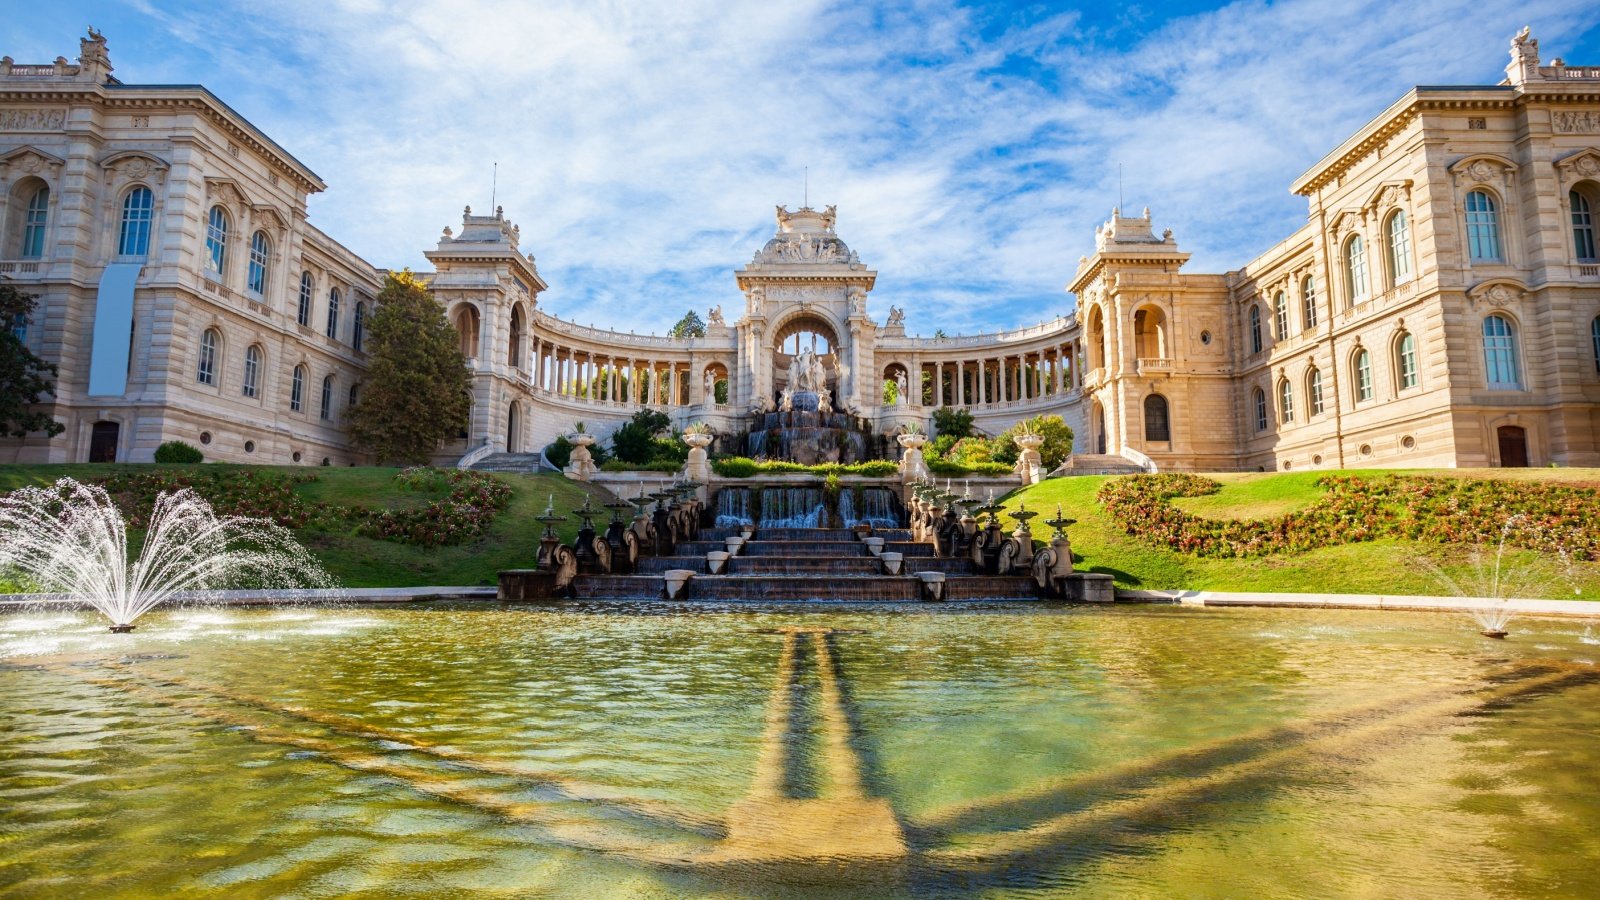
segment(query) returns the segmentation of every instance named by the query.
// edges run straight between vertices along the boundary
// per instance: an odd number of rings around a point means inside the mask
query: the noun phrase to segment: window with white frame
[[[323,379],[321,393],[319,418],[326,421],[331,418],[333,396],[334,380],[333,375],[328,375]]]
[[[1490,315],[1483,320],[1482,331],[1487,384],[1492,389],[1521,389],[1518,354],[1514,327],[1508,319],[1499,315]]]
[[[218,348],[220,341],[220,334],[214,329],[206,329],[202,335],[197,363],[197,382],[206,385],[215,385]]]
[[[25,211],[20,252],[21,257],[27,259],[42,258],[45,249],[49,210],[50,190],[47,186],[38,188],[31,196]]]
[[[1324,409],[1322,382],[1319,368],[1312,367],[1307,376],[1307,391],[1309,407],[1309,416],[1323,415]]]
[[[1419,379],[1415,337],[1408,332],[1402,335],[1396,344],[1396,374],[1399,391],[1417,387]]]
[[[290,399],[290,411],[299,412],[303,410],[303,399],[306,372],[305,367],[301,365],[294,368],[292,375],[292,379]]]
[[[1596,246],[1592,207],[1588,197],[1575,189],[1569,192],[1569,203],[1571,211],[1572,229],[1575,257],[1582,262],[1592,262],[1596,260]]]
[[[1260,353],[1263,348],[1263,340],[1260,307],[1253,303],[1249,309],[1248,316],[1251,353]]]
[[[153,193],[148,187],[138,186],[128,192],[123,201],[118,242],[118,256],[132,258],[144,258],[148,255],[151,226],[153,214]]]
[[[1498,218],[1498,207],[1494,198],[1485,190],[1475,190],[1468,193],[1466,199],[1466,220],[1469,255],[1472,260],[1499,261],[1504,258]]]
[[[304,271],[301,277],[299,299],[297,314],[297,321],[299,325],[308,327],[311,319],[314,288],[314,279],[309,271]]]
[[[1269,416],[1266,396],[1264,391],[1258,387],[1253,390],[1253,402],[1255,414],[1255,430],[1262,433],[1269,428]]]
[[[264,296],[267,288],[267,277],[270,254],[270,244],[264,231],[256,231],[252,237],[247,282],[249,292],[259,297]]]
[[[206,247],[207,255],[206,264],[208,271],[219,276],[223,274],[225,267],[229,227],[227,215],[221,206],[213,206],[209,212],[206,236]]]
[[[352,343],[353,349],[359,352],[364,349],[365,307],[365,303],[358,301],[355,306],[353,318]]]
[[[338,288],[332,288],[329,293],[328,310],[326,326],[326,335],[330,338],[338,339],[339,311],[341,297]]]
[[[244,397],[255,398],[258,393],[258,386],[262,357],[261,348],[257,345],[251,345],[246,351],[244,358],[243,378],[241,390]]]
[[[1370,351],[1363,349],[1357,352],[1353,362],[1355,398],[1356,402],[1370,401],[1374,395],[1374,385]]]
[[[1408,279],[1412,272],[1411,252],[1408,220],[1404,210],[1396,210],[1387,218],[1387,249],[1389,276],[1391,285],[1397,285]]]
[[[1303,327],[1308,330],[1314,328],[1317,323],[1316,294],[1314,277],[1308,275],[1302,282]]]
[[[1288,338],[1290,325],[1289,320],[1288,306],[1286,294],[1281,290],[1276,293],[1274,301],[1274,315],[1275,337],[1277,341],[1283,341]]]
[[[1294,422],[1294,401],[1292,383],[1286,378],[1281,378],[1278,386],[1280,422],[1289,423]]]
[[[1351,304],[1359,303],[1368,297],[1368,273],[1364,243],[1360,235],[1353,235],[1347,240],[1343,257],[1346,285],[1346,294]]]

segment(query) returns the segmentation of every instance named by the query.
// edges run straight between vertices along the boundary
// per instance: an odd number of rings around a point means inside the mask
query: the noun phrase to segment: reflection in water
[[[111,640],[86,615],[0,616],[0,703],[8,737],[0,747],[0,830],[8,839],[0,890],[22,893],[489,893],[587,896],[905,893],[966,896],[1017,887],[1058,894],[1172,895],[1206,889],[1233,896],[1596,894],[1600,885],[1591,824],[1600,810],[1600,694],[1583,628],[1529,621],[1527,640],[1487,643],[1462,623],[1418,615],[1260,610],[971,608],[940,611],[730,609],[602,605],[558,610],[472,607],[155,613],[132,639]]]

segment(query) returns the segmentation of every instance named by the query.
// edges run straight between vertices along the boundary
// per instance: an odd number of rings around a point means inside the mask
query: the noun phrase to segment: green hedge
[[[850,475],[868,477],[891,477],[899,471],[897,463],[887,460],[877,460],[851,464],[828,463],[810,466],[780,461],[761,462],[745,457],[732,456],[719,458],[712,461],[713,472],[719,476],[729,478],[747,478],[759,475],[794,474],[804,474],[822,476],[837,476]]]

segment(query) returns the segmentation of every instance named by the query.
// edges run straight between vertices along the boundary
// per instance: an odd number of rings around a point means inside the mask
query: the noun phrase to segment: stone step
[[[531,473],[539,471],[542,459],[539,454],[523,454],[497,453],[486,457],[473,464],[470,468],[477,471],[516,473]]]
[[[1137,474],[1144,471],[1140,466],[1119,455],[1101,454],[1074,454],[1056,470],[1051,473],[1051,477],[1062,476],[1108,475]]]

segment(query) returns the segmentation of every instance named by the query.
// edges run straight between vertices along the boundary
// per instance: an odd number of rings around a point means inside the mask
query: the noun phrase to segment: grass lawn
[[[297,536],[346,587],[361,587],[493,584],[500,569],[533,567],[543,526],[533,518],[543,512],[553,493],[557,511],[563,513],[582,504],[586,492],[595,493],[595,506],[609,498],[602,489],[576,483],[553,473],[533,475],[500,474],[495,476],[513,487],[513,497],[483,540],[452,547],[424,548],[359,536],[347,531],[302,530]],[[340,468],[285,467],[276,471],[317,475],[317,481],[296,488],[306,499],[350,506],[400,507],[418,505],[442,495],[398,490],[392,479],[399,469],[372,467]],[[0,492],[28,485],[45,485],[67,475],[83,480],[105,475],[117,467],[102,465],[0,465]],[[576,535],[578,521],[571,516],[558,530],[567,542]],[[234,467],[206,464],[205,470]],[[248,467],[259,470],[274,467]]]
[[[1450,594],[1428,563],[1438,566],[1466,587],[1479,581],[1468,547],[1389,539],[1246,559],[1213,559],[1172,552],[1125,533],[1102,511],[1094,496],[1109,476],[1053,479],[1007,495],[1006,506],[1014,509],[1019,502],[1052,516],[1058,503],[1077,523],[1069,531],[1079,569],[1113,574],[1119,587],[1133,588],[1310,593],[1325,592],[1417,594]],[[1276,517],[1316,502],[1323,492],[1315,483],[1328,472],[1207,475],[1225,485],[1217,494],[1174,500],[1182,509],[1196,516],[1239,519]],[[1550,481],[1600,487],[1600,469],[1523,469],[1519,470],[1359,470],[1340,473],[1364,478],[1403,474]],[[1576,563],[1567,576],[1546,583],[1538,594],[1554,599],[1600,599],[1600,563]],[[1529,551],[1507,551],[1503,567],[1528,565],[1537,555]],[[1049,535],[1042,516],[1033,521],[1037,538]]]

